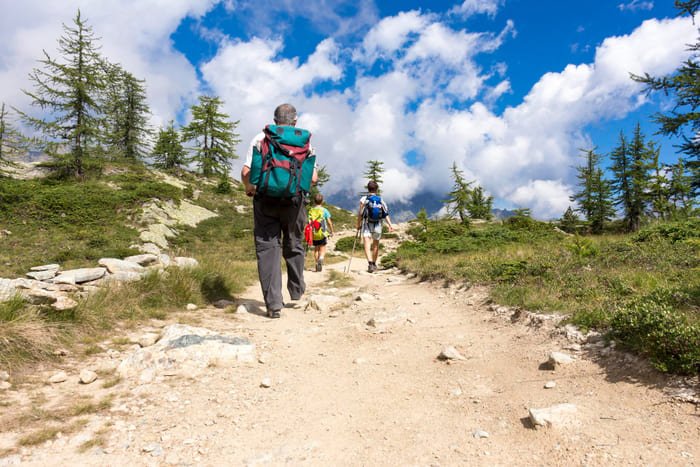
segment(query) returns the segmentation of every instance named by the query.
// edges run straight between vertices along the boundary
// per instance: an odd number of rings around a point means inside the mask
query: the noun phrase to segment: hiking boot
[[[267,313],[268,317],[274,319],[279,318],[281,317],[280,312],[279,310],[268,310]]]
[[[316,272],[320,272],[322,271],[323,261],[324,260],[320,259],[316,262],[316,266],[315,270]]]
[[[376,264],[373,262],[369,262],[368,267],[368,271],[369,273],[373,273],[377,268]]]

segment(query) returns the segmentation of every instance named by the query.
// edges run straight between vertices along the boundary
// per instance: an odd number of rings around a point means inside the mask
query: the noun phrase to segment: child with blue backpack
[[[362,235],[365,253],[368,263],[368,272],[373,273],[377,268],[376,261],[377,261],[379,249],[379,243],[382,233],[383,221],[387,222],[390,233],[393,229],[388,212],[388,208],[386,204],[377,194],[379,188],[376,181],[372,180],[367,184],[368,195],[361,198],[357,224],[357,230],[362,229]]]

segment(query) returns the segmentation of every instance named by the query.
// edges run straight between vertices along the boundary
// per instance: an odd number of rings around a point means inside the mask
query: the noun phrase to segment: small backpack
[[[327,236],[327,228],[326,221],[324,217],[324,207],[314,207],[308,210],[309,218],[309,225],[311,225],[311,229],[313,234],[313,240],[321,240]]]
[[[309,191],[315,163],[315,155],[311,154],[309,143],[311,133],[306,130],[289,126],[275,125],[267,125],[263,131],[265,136],[260,145],[260,149],[254,146],[250,175],[250,183],[256,185],[256,192],[266,196],[280,198],[290,198]]]
[[[382,201],[380,197],[376,195],[371,195],[367,197],[363,211],[363,218],[367,219],[370,222],[376,223],[377,222],[381,222],[388,214],[385,210]]]

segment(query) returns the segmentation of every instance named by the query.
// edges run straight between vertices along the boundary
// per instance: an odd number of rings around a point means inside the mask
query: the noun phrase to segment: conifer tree
[[[577,211],[581,213],[590,221],[594,214],[595,198],[595,194],[593,190],[594,178],[597,168],[599,167],[602,156],[596,152],[597,147],[590,149],[579,149],[580,153],[579,156],[585,158],[585,165],[573,167],[577,173],[578,185],[581,189],[569,197],[570,201],[578,203]]]
[[[586,150],[582,148],[580,156],[585,158],[585,165],[575,167],[579,184],[580,190],[571,196],[569,200],[579,202],[576,210],[584,215],[591,225],[591,230],[595,233],[602,233],[604,222],[610,220],[614,214],[611,185],[609,181],[605,180],[603,172],[599,165],[603,155],[598,154],[595,148]],[[621,135],[622,140],[625,136]]]
[[[448,194],[449,198],[447,200],[441,201],[447,205],[449,214],[453,216],[453,215],[457,214],[463,224],[469,224],[469,212],[468,207],[470,202],[471,184],[474,182],[466,182],[463,171],[459,169],[454,161],[451,169],[453,181],[453,189]]]
[[[686,218],[692,213],[694,208],[697,203],[692,195],[691,178],[687,173],[684,158],[679,157],[677,164],[670,166],[671,176],[668,192],[669,194],[670,214],[672,218]]]
[[[320,189],[323,185],[329,181],[330,177],[328,173],[325,165],[318,168],[317,175],[317,182],[314,184],[312,184],[309,193],[311,200],[316,194],[320,193]]]
[[[10,112],[3,101],[0,105],[0,164],[9,165],[13,165],[8,157],[12,156],[21,155],[29,150],[31,145],[31,141],[20,133],[13,125]]]
[[[612,162],[611,170],[614,174],[613,189],[617,196],[616,204],[622,207],[626,226],[629,231],[637,231],[641,225],[647,203],[648,174],[652,152],[641,131],[641,127],[638,122],[631,141],[627,142],[621,131],[620,142],[610,155]]]
[[[659,146],[652,143],[650,146],[651,159],[650,164],[650,177],[648,183],[648,189],[649,203],[651,211],[658,219],[667,219],[670,214],[669,185],[669,181],[666,176],[667,168],[659,162],[660,154]]]
[[[172,120],[167,127],[160,129],[157,138],[152,154],[155,161],[154,166],[161,169],[168,170],[180,168],[187,163],[185,151],[182,145],[180,136],[174,126],[174,122]]]
[[[562,230],[568,233],[572,233],[576,231],[576,227],[578,222],[578,217],[570,205],[562,216],[562,217],[559,221],[559,225]]]
[[[687,155],[686,165],[690,172],[691,182],[695,195],[700,192],[700,140],[696,137],[700,132],[700,64],[697,60],[697,54],[700,49],[700,39],[694,44],[689,46],[689,50],[693,55],[679,66],[674,74],[662,77],[654,77],[646,73],[642,76],[631,74],[632,79],[646,85],[643,92],[662,91],[667,95],[675,96],[675,106],[667,113],[659,112],[653,115],[653,119],[660,125],[659,134],[678,136],[684,140],[680,150]],[[683,14],[687,14],[693,18],[700,7],[700,0],[694,0],[684,1],[676,0],[675,6]]]
[[[485,191],[482,186],[477,186],[469,191],[466,202],[466,207],[469,213],[470,218],[477,219],[490,220],[493,216],[492,212],[493,204],[493,196],[486,196]]]
[[[591,186],[591,191],[593,204],[591,213],[588,219],[591,224],[591,229],[593,233],[602,233],[604,224],[612,219],[615,213],[613,203],[613,199],[611,183],[605,179],[603,170],[598,166],[592,175]]]
[[[182,129],[182,137],[184,141],[194,141],[196,146],[192,160],[196,162],[202,174],[208,176],[216,174],[220,175],[228,170],[229,161],[237,158],[233,147],[240,142],[239,135],[234,132],[239,122],[228,121],[229,116],[218,109],[224,104],[220,97],[206,96],[200,96],[198,105],[196,104],[191,107],[192,115],[192,121]]]
[[[369,181],[374,180],[378,184],[380,188],[378,189],[377,194],[381,194],[381,185],[383,181],[382,176],[384,172],[384,167],[383,169],[384,162],[377,160],[371,160],[366,162],[366,168],[363,174],[366,180]],[[361,194],[366,194],[366,191]]]
[[[73,27],[63,26],[65,33],[58,40],[58,50],[63,60],[59,61],[43,50],[44,58],[38,61],[44,66],[40,69],[36,67],[28,76],[34,84],[34,92],[23,90],[32,100],[32,104],[48,114],[44,117],[34,117],[18,110],[24,121],[44,135],[53,144],[48,147],[47,152],[54,160],[54,167],[69,174],[84,175],[86,161],[97,154],[100,134],[99,128],[101,111],[99,96],[104,86],[101,77],[99,67],[100,58],[95,36],[78,11],[73,21]]]
[[[118,156],[131,160],[144,157],[149,139],[151,135],[151,130],[148,125],[148,116],[150,112],[146,99],[145,81],[138,79],[119,65],[103,61],[102,66],[105,82],[105,91],[102,98],[105,115],[105,135],[104,139],[108,150],[112,152],[113,157]]]

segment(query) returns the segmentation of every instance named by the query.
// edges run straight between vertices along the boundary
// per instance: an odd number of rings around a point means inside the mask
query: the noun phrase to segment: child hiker
[[[382,233],[383,220],[386,220],[391,233],[393,229],[388,213],[388,208],[385,202],[377,195],[378,189],[378,183],[373,180],[368,183],[367,187],[369,194],[361,198],[357,224],[358,232],[362,227],[362,235],[365,253],[368,263],[368,272],[373,273],[377,268],[376,262],[378,257],[379,243]]]
[[[323,206],[323,195],[319,193],[314,196],[314,207],[308,209],[309,223],[312,227],[313,236],[314,256],[316,266],[315,271],[319,273],[322,269],[327,242],[327,237],[334,235],[330,212]]]

